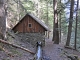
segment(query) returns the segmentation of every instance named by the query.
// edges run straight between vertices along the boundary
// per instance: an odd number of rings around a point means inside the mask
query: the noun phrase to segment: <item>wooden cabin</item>
[[[18,32],[27,33],[45,33],[45,31],[49,31],[48,27],[39,19],[33,15],[31,14],[26,14],[19,22],[13,29],[16,33],[17,30]]]
[[[16,32],[18,31],[18,33],[19,31],[18,36],[22,37],[22,42],[23,40],[28,42],[32,44],[33,46],[37,45],[35,44],[40,41],[41,43],[42,41],[42,45],[45,46],[45,34],[47,35],[47,37],[50,35],[47,34],[46,33],[47,33],[48,30],[49,31],[48,27],[39,19],[33,15],[31,14],[26,14],[18,23],[13,29],[15,33]],[[45,31],[47,32],[45,33]],[[23,37],[24,35],[24,39]]]

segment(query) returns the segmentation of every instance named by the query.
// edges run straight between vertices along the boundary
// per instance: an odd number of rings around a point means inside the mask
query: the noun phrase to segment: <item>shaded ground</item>
[[[13,46],[3,44],[3,46],[0,42],[0,60],[33,60],[34,57],[35,56],[30,53],[26,51],[22,50],[21,49],[12,47]],[[18,45],[22,47],[26,48],[34,52],[35,52],[35,47],[33,47],[30,43],[26,42],[23,42],[20,37],[16,36],[13,32],[9,31],[8,33],[7,31],[7,42],[9,42],[13,44]],[[5,51],[1,49],[3,48],[5,49]],[[8,52],[4,52],[6,51],[7,51]],[[1,47],[2,45],[2,48]],[[10,54],[9,55],[9,53],[10,53]]]
[[[64,43],[64,41],[58,45],[59,44],[53,44],[53,42],[51,38],[49,39],[46,38],[45,45],[45,47],[43,47],[43,60],[69,60],[66,55],[66,54],[69,55],[69,54],[78,55],[80,59],[80,53],[77,51],[70,49],[68,49],[64,48],[65,41]],[[15,48],[7,45],[3,47],[7,50],[9,51],[7,52],[11,52],[12,55],[15,55],[13,56],[8,55],[6,52],[5,52],[0,49],[0,60],[33,60],[34,55],[30,54],[30,53],[17,48]],[[32,51],[35,52],[37,51],[35,50],[36,48],[32,46],[32,45],[27,42],[22,42],[20,37],[16,36],[15,34],[11,32],[11,34],[9,31],[8,36],[9,34],[8,41],[8,42],[21,46],[27,48]],[[64,38],[63,40],[65,40]],[[0,44],[1,46],[1,42]]]
[[[74,50],[64,48],[64,45],[62,44],[56,45],[58,44],[53,44],[53,43],[52,39],[46,39],[45,47],[43,49],[44,54],[43,52],[43,57],[44,59],[42,60],[68,60],[67,56],[66,55],[66,54],[70,55],[68,54],[77,55],[80,57],[80,53]]]
[[[32,60],[34,56],[35,55],[33,55],[30,53],[26,51],[22,50],[18,48],[15,48],[11,46],[7,46],[7,45],[4,47],[5,49],[6,50],[11,53],[10,54],[10,55],[2,50],[0,52],[0,60]],[[25,44],[21,43],[23,47],[25,47],[30,50],[34,52],[35,52],[35,49],[31,46],[30,45],[28,42],[27,44],[23,43]]]

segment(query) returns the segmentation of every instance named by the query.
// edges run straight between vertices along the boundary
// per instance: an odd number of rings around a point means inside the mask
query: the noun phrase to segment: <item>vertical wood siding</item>
[[[26,33],[24,32],[29,33],[41,33],[45,32],[45,28],[37,22],[34,20],[35,19],[30,16],[28,14],[27,16],[23,18],[13,30],[16,31]],[[29,24],[31,24],[31,27],[29,27]]]

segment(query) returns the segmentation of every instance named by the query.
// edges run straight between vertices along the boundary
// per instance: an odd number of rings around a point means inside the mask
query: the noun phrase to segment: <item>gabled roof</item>
[[[28,13],[18,22],[18,24],[16,24],[13,28],[13,30],[19,23],[20,22],[21,22],[23,18],[27,16],[28,14],[30,16],[37,22],[48,31],[50,31],[47,25],[44,23],[38,18],[32,14]]]

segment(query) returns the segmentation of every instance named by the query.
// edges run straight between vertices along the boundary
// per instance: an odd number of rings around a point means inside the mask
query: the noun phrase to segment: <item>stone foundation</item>
[[[28,42],[32,44],[33,46],[37,46],[37,44],[35,43],[39,42],[37,41],[42,42],[42,46],[45,46],[45,39],[44,34],[38,33],[19,33],[17,34],[20,38],[21,36],[21,41],[25,43]]]

